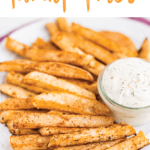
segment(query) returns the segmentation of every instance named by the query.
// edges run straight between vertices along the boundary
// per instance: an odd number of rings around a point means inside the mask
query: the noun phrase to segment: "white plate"
[[[117,31],[123,33],[131,38],[137,47],[139,49],[142,43],[146,37],[150,39],[150,27],[144,24],[134,21],[127,19],[107,18],[68,18],[69,23],[74,22],[98,31],[103,30]],[[56,18],[50,18],[48,19],[44,19],[38,22],[31,24],[20,29],[11,34],[10,37],[28,45],[30,45],[35,41],[37,37],[40,37],[44,39],[44,40],[48,40],[49,39],[49,35],[44,25],[48,22],[54,22]],[[11,135],[9,131],[5,125],[1,124],[0,125],[0,150],[12,150],[9,143],[10,135]],[[4,45],[5,44],[5,40],[0,43],[0,62],[17,59],[17,58],[21,58],[21,57],[11,52],[7,51]],[[143,130],[148,138],[150,139],[150,123],[146,124],[138,127],[136,127],[138,133],[141,130]],[[0,74],[0,84],[6,81],[5,80],[6,73],[2,72]],[[0,93],[0,101],[4,100],[7,97]],[[143,150],[149,150],[150,146],[145,147],[147,148],[143,148]]]

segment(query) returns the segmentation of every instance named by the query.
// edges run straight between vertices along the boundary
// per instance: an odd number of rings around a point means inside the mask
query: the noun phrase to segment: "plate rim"
[[[7,36],[9,36],[14,33],[24,28],[34,24],[39,23],[39,22],[44,20],[48,20],[48,18],[39,18],[33,21],[28,22],[12,30],[1,37],[0,38],[0,44],[5,40]],[[128,20],[128,21],[133,23],[134,21],[134,23],[137,22],[138,24],[142,24],[146,26],[150,27],[150,21],[148,21],[148,20],[144,18],[137,17],[133,18],[135,17],[127,17],[129,18],[125,17],[122,17],[118,18],[114,18],[118,20],[121,19]],[[50,17],[53,18],[58,18],[56,17]],[[73,18],[71,17],[65,17],[68,18]]]

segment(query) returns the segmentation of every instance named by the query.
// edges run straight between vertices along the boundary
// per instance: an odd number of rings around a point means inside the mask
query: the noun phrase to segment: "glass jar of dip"
[[[116,62],[114,62],[110,64],[106,66],[106,67],[100,74],[98,78],[97,84],[99,93],[103,102],[108,106],[111,111],[111,114],[115,122],[119,123],[121,122],[126,123],[133,126],[137,126],[148,122],[150,121],[150,104],[149,106],[139,107],[131,107],[131,104],[129,107],[124,105],[120,104],[108,96],[108,95],[105,89],[104,88],[103,83],[103,79],[106,71],[110,65],[112,65]],[[134,59],[133,61],[140,58],[125,58],[124,60],[127,59]],[[124,59],[121,59],[116,61],[118,61],[118,63],[120,63],[119,61],[123,60]],[[149,98],[149,103],[150,101],[150,96]],[[139,60],[145,61],[141,59]],[[130,103],[130,98],[129,101]],[[148,63],[150,62],[148,62],[146,61]],[[109,83],[109,80],[108,81]]]

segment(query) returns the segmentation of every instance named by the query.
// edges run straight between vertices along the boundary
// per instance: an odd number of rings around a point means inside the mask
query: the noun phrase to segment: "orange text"
[[[90,9],[90,0],[86,0],[87,8],[88,13]],[[66,12],[66,0],[63,0],[63,11]],[[12,7],[14,10],[15,6],[15,0],[12,0]],[[134,0],[128,0],[129,3],[132,4],[136,1]],[[113,0],[118,3],[119,3],[123,1],[124,0]],[[108,3],[112,3],[114,1],[112,0],[107,0]],[[59,0],[53,0],[54,2],[55,3],[59,3]],[[27,3],[30,1],[28,0],[23,0]],[[50,3],[52,0],[48,0]],[[33,0],[32,0],[33,2],[35,1]],[[45,1],[47,0],[42,0]],[[96,0],[99,1],[101,0]],[[21,0],[17,0],[19,1]]]

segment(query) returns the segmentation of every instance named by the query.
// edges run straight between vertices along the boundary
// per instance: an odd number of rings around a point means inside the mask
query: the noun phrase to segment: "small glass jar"
[[[130,124],[128,125],[137,126],[146,123],[150,121],[150,106],[138,108],[134,108],[123,106],[117,103],[110,98],[106,93],[103,87],[102,83],[103,75],[105,71],[109,65],[100,73],[100,74],[98,78],[97,84],[99,93],[103,102],[108,106],[111,111],[111,114],[115,122],[120,123],[120,122]]]

